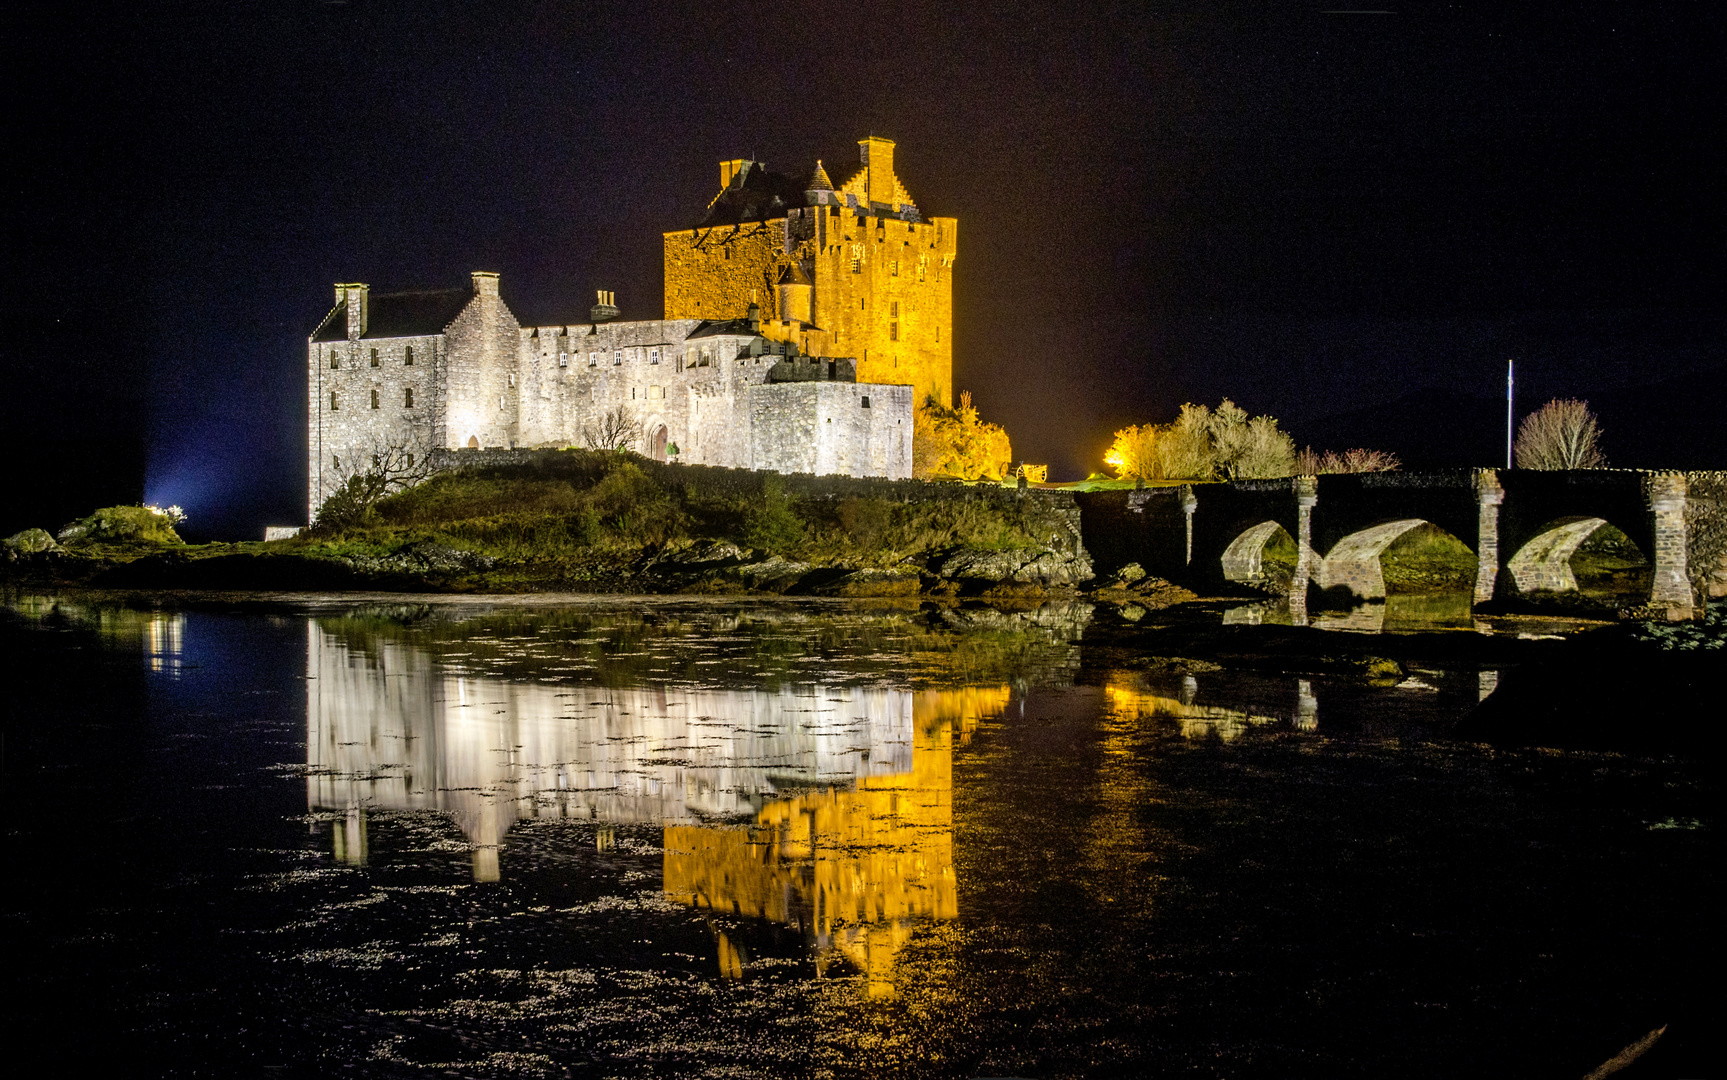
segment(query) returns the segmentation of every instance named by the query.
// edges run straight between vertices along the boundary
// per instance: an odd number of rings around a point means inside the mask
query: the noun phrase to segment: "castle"
[[[608,421],[630,427],[635,449],[661,460],[777,471],[905,478],[911,474],[914,405],[926,395],[951,404],[952,284],[957,222],[949,217],[925,221],[892,169],[893,142],[873,137],[860,142],[860,170],[836,191],[819,161],[809,176],[795,181],[746,159],[721,162],[721,188],[697,228],[665,233],[665,317],[659,320],[620,321],[610,293],[601,292],[586,321],[524,328],[502,299],[497,273],[475,272],[471,288],[375,294],[364,284],[336,284],[334,306],[308,339],[308,517],[345,481],[388,447],[419,454],[438,449],[583,445]]]

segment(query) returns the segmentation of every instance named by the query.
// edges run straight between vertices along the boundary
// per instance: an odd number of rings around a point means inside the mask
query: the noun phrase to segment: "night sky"
[[[1279,417],[1301,445],[1389,447],[1413,466],[1502,462],[1504,362],[1518,357],[1520,413],[1553,396],[1587,396],[1601,413],[1613,465],[1727,467],[1727,299],[1722,25],[1710,5],[1383,5],[1388,14],[1328,12],[1381,5],[593,4],[283,0],[259,4],[9,5],[3,18],[9,105],[4,417],[13,474],[0,535],[140,498],[184,504],[193,537],[254,538],[264,523],[303,521],[306,338],[330,306],[332,281],[367,281],[377,290],[464,285],[472,269],[501,271],[504,298],[525,323],[578,319],[600,287],[615,290],[626,319],[661,316],[661,231],[692,226],[717,189],[719,159],[746,155],[793,173],[821,158],[839,183],[866,133],[897,139],[896,169],[925,214],[959,217],[955,384],[1012,434],[1016,455],[1071,478],[1095,470],[1116,426],[1169,419],[1182,401],[1223,397]]]

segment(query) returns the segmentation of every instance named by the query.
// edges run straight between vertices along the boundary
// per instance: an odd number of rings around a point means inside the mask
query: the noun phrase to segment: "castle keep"
[[[894,141],[873,137],[859,141],[860,169],[836,190],[820,162],[805,177],[787,177],[747,159],[721,162],[720,190],[697,228],[665,233],[665,314],[668,319],[738,318],[755,301],[767,316],[763,332],[769,339],[795,343],[805,355],[856,357],[861,381],[913,385],[915,402],[931,395],[945,405],[952,405],[952,282],[957,250],[957,219],[940,217],[925,220],[894,171]]]
[[[892,141],[871,138],[860,143],[862,169],[836,192],[819,163],[809,177],[794,182],[750,161],[722,162],[722,187],[697,229],[666,234],[666,319],[621,322],[607,292],[584,321],[524,328],[500,295],[498,274],[475,272],[469,288],[374,295],[364,284],[337,284],[335,304],[308,340],[308,515],[350,477],[390,447],[421,455],[436,449],[581,446],[610,417],[640,427],[634,449],[661,460],[778,471],[906,478],[911,472],[914,404],[926,394],[951,402],[951,283],[956,227],[954,219],[924,221],[892,170]]]

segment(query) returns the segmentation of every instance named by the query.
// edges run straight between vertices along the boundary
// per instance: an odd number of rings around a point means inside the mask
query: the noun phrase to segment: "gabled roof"
[[[367,302],[366,339],[429,336],[442,333],[467,305],[474,295],[471,288],[413,291],[369,295]],[[347,313],[345,302],[337,305],[314,333],[312,340],[321,342],[346,340],[347,334]]]
[[[725,320],[705,320],[686,336],[686,340],[706,337],[727,336],[736,336],[755,337],[760,336],[760,331],[750,327],[750,320],[746,318]]]

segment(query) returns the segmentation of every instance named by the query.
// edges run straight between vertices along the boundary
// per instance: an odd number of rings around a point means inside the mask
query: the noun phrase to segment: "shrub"
[[[914,475],[922,477],[949,475],[965,480],[1002,479],[1011,469],[1012,453],[1009,437],[1001,426],[982,421],[967,392],[963,392],[957,408],[947,408],[930,396],[917,408],[914,417]]]
[[[1292,475],[1297,464],[1293,440],[1279,428],[1275,419],[1269,416],[1250,417],[1227,398],[1214,412],[1204,405],[1184,404],[1176,420],[1165,426],[1152,425],[1132,426],[1119,430],[1104,460],[1123,478],[1187,480],[1211,480],[1220,469],[1230,478],[1268,478]]]
[[[1600,433],[1596,419],[1583,401],[1554,399],[1524,419],[1519,428],[1514,447],[1514,459],[1518,468],[1544,470],[1592,469],[1606,467],[1607,461],[1599,446]]]
[[[861,549],[872,550],[880,546],[892,522],[892,509],[885,501],[878,499],[850,497],[841,502],[836,515],[841,528]]]
[[[64,542],[179,544],[184,543],[173,528],[174,521],[170,514],[157,508],[141,506],[109,506],[96,510],[90,515],[63,526],[58,533],[58,539]]]
[[[1347,450],[1340,454],[1334,451],[1326,451],[1322,456],[1309,447],[1297,454],[1296,471],[1300,475],[1346,474],[1396,471],[1401,468],[1401,462],[1395,454],[1390,452],[1360,448]]]
[[[743,538],[750,546],[776,553],[783,553],[803,542],[807,535],[805,524],[791,508],[790,501],[777,478],[769,477],[764,483],[762,491],[762,504],[746,513]]]

